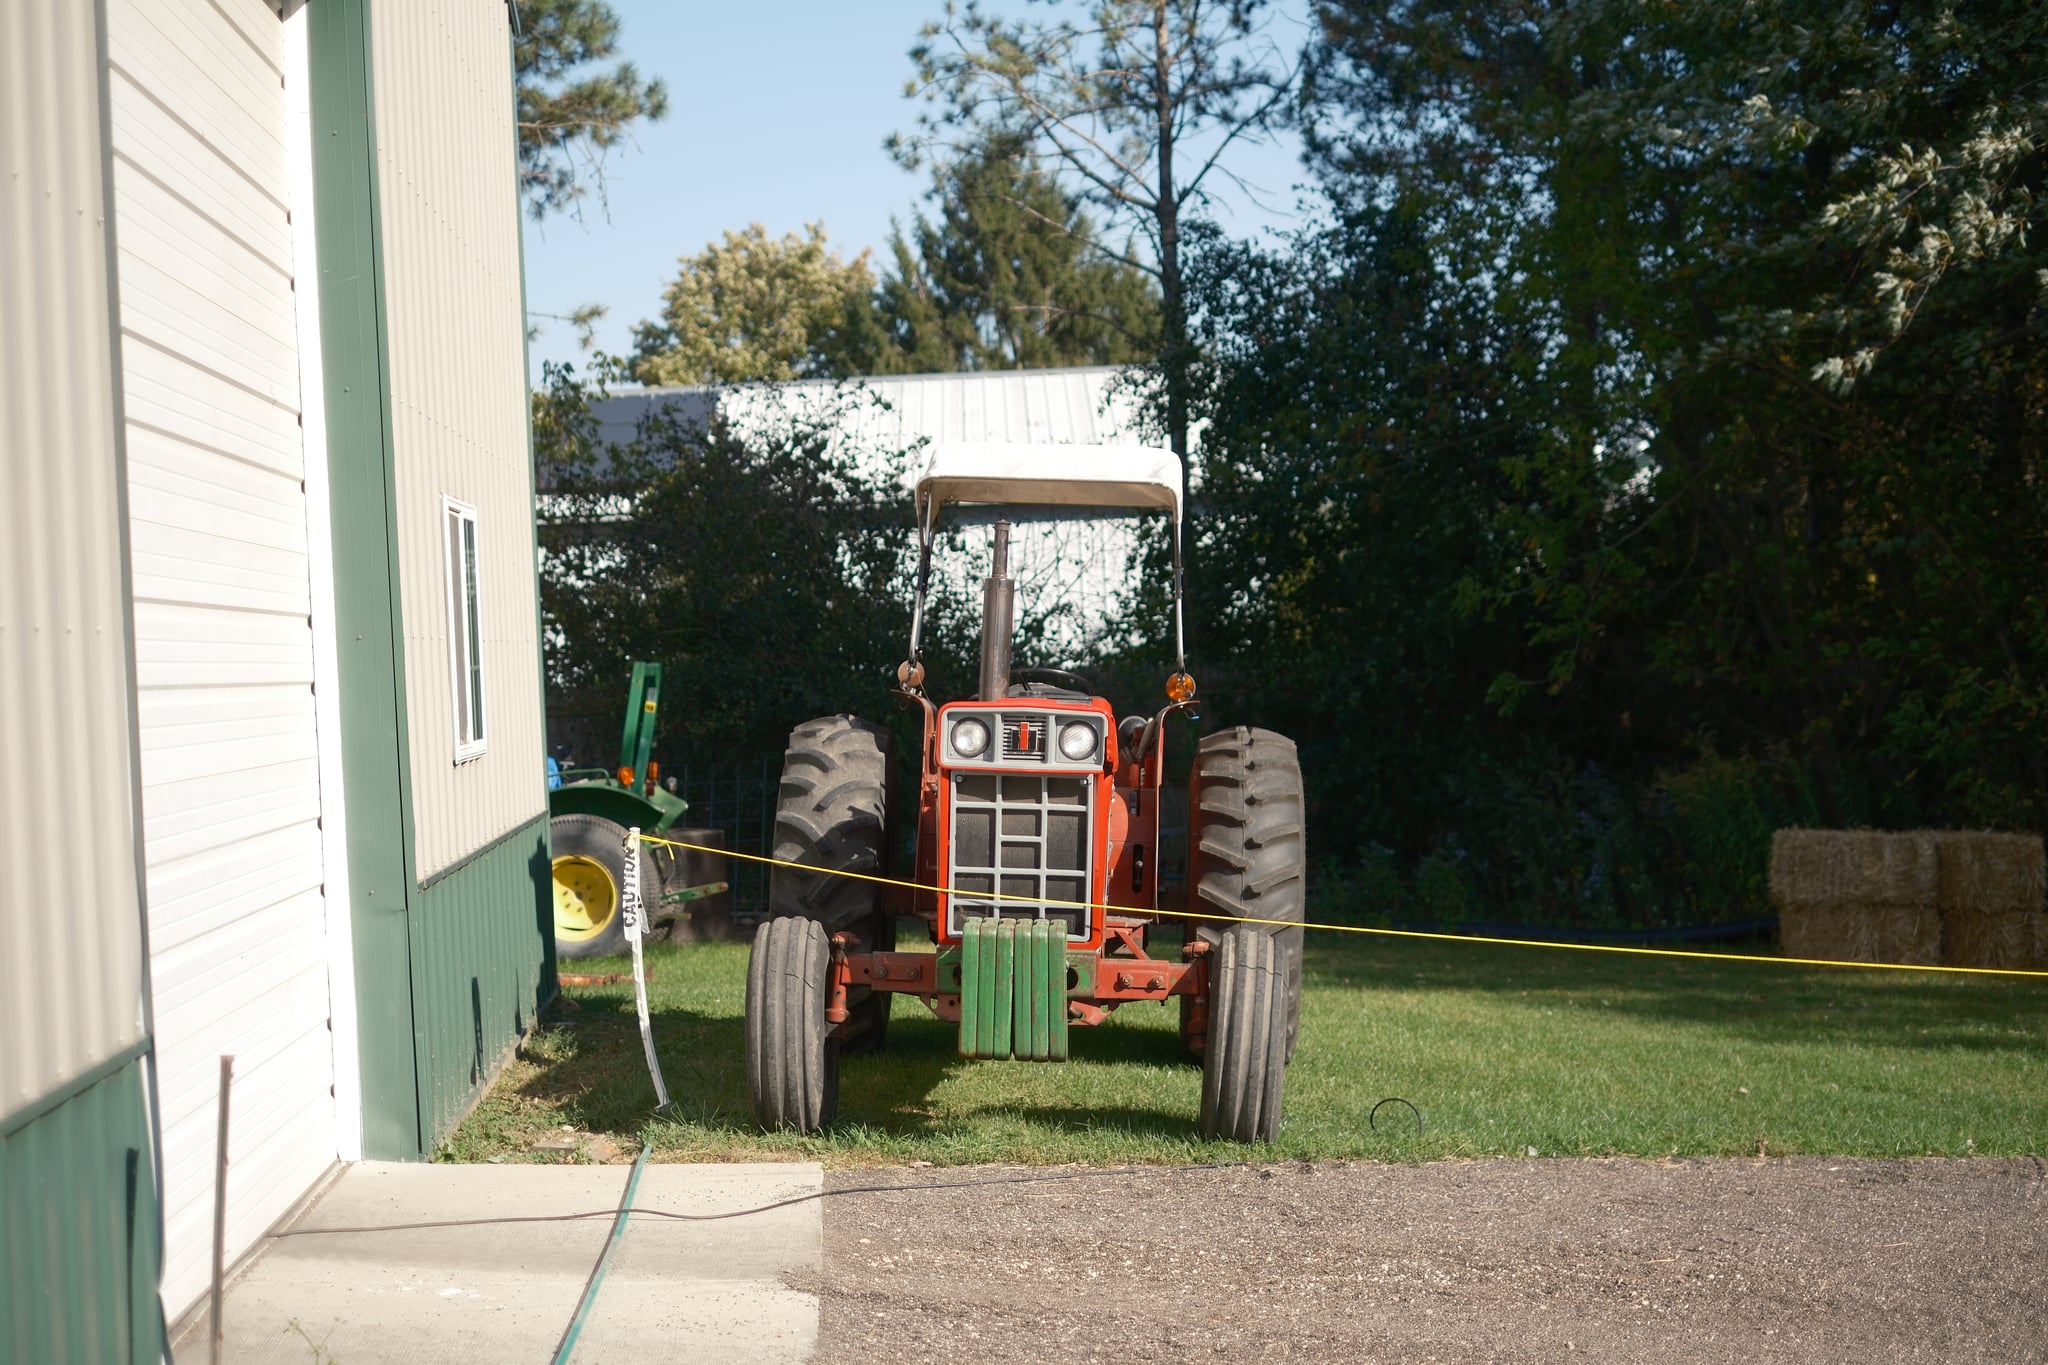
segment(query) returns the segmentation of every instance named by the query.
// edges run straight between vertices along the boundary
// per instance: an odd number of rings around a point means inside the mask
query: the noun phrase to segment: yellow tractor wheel
[[[621,893],[612,873],[598,861],[585,856],[572,854],[553,858],[553,877],[556,939],[578,943],[598,937],[609,927],[620,909]]]
[[[558,960],[618,955],[630,951],[624,936],[625,828],[610,820],[584,813],[554,816],[550,823],[554,909],[553,930]],[[661,899],[662,877],[648,847],[643,844],[638,865],[643,931]]]

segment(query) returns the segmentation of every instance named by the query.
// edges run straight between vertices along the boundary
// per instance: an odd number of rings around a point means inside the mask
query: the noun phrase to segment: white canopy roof
[[[930,446],[916,475],[916,496],[920,510],[929,499],[939,503],[1006,503],[1090,507],[1118,507],[1167,510],[1178,522],[1180,516],[1181,462],[1171,451],[1139,446],[1030,443],[944,442]]]

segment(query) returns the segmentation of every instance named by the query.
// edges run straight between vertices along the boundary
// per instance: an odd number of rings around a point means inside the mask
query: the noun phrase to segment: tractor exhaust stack
[[[1008,573],[1008,551],[1011,526],[1007,521],[997,521],[994,528],[994,544],[991,572],[984,584],[984,612],[981,650],[979,695],[982,700],[998,699],[1006,694],[1009,683],[1014,613],[1014,584]]]

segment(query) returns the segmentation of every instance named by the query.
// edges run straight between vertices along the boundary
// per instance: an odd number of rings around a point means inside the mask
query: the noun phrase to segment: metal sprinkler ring
[[[1368,1118],[1369,1130],[1376,1132],[1376,1116],[1380,1108],[1392,1103],[1397,1103],[1408,1107],[1415,1117],[1418,1134],[1423,1131],[1424,1123],[1419,1108],[1407,1099],[1399,1097],[1387,1097],[1377,1102],[1369,1112]]]

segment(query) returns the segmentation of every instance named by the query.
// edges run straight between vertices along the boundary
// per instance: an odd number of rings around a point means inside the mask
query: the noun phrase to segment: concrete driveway
[[[463,1166],[365,1162],[349,1167],[311,1207],[233,1280],[226,1300],[224,1361],[239,1365],[412,1362],[488,1365],[552,1361],[614,1224],[610,1216],[574,1221],[477,1224],[472,1220],[617,1209],[630,1166]],[[820,1201],[815,1200],[743,1218],[695,1223],[635,1215],[606,1272],[572,1358],[575,1365],[694,1359],[800,1362],[809,1358],[817,1336],[817,1299],[786,1286],[786,1276],[813,1281],[822,1269]],[[816,1164],[648,1165],[641,1175],[635,1207],[692,1215],[750,1208],[820,1190],[823,1176]],[[209,1359],[206,1323],[200,1322],[175,1345],[177,1365],[202,1365]],[[323,1232],[319,1230],[460,1220],[467,1226],[391,1231]]]

